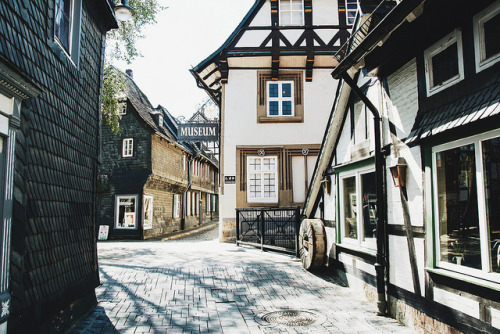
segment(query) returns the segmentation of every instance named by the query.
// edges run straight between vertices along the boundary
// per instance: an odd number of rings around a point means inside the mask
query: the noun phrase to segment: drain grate
[[[294,310],[282,310],[284,311],[279,311],[268,313],[262,316],[261,319],[269,324],[273,324],[289,326],[307,326],[315,323],[320,317],[316,314],[308,311]]]

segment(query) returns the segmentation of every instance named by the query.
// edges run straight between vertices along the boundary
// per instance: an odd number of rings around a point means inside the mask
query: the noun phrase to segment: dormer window
[[[304,4],[303,0],[279,0],[280,26],[297,26],[304,25]]]
[[[476,71],[478,72],[493,65],[500,60],[500,43],[498,43],[498,37],[500,33],[500,3],[496,2],[475,16],[473,20],[474,26],[474,43],[475,49]]]
[[[427,49],[424,53],[426,74],[427,96],[430,96],[463,80],[464,76],[463,55],[462,46],[461,31],[457,29],[443,38],[439,41]]]

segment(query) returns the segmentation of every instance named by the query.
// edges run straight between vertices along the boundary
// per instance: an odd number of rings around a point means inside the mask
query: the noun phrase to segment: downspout
[[[192,180],[191,161],[194,159],[191,155],[187,161],[188,182],[188,184],[183,194],[183,201],[182,212],[181,227],[180,225],[181,230],[185,230],[185,222],[187,213],[186,210],[187,206],[186,205],[187,200],[186,196],[188,191],[190,190],[192,184]]]
[[[378,110],[363,92],[352,79],[347,72],[343,72],[341,75],[345,82],[350,86],[352,90],[368,108],[374,117],[375,156],[376,187],[377,189],[377,213],[376,236],[376,261],[375,265],[376,275],[376,283],[378,299],[377,301],[378,313],[380,315],[386,314],[387,303],[386,298],[385,256],[386,252],[386,222],[385,197],[386,193],[385,184],[385,161],[381,143],[381,130],[382,122],[380,114]]]

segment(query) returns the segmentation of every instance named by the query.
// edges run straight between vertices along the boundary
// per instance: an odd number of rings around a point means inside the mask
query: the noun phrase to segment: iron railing
[[[282,207],[280,208],[252,208],[236,209],[237,218],[236,219],[236,225],[237,245],[249,245],[262,248],[262,250],[267,249],[281,251],[298,255],[298,238],[300,219],[300,207]]]

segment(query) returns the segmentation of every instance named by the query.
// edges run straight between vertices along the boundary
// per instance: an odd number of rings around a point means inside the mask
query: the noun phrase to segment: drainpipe
[[[375,156],[376,179],[377,193],[377,214],[376,237],[376,261],[375,265],[376,275],[376,282],[378,298],[377,302],[378,314],[382,315],[386,314],[386,308],[387,304],[386,299],[385,268],[386,238],[385,192],[385,160],[383,154],[381,142],[381,118],[378,110],[351,78],[347,72],[343,72],[341,75],[344,81],[350,86],[352,90],[368,108],[374,117]]]
[[[188,184],[183,194],[183,204],[182,213],[181,226],[181,230],[184,230],[185,226],[186,214],[186,207],[187,209],[186,203],[187,199],[186,197],[187,193],[190,189],[192,184],[192,180],[191,161],[194,159],[191,155],[187,161],[188,182]]]

